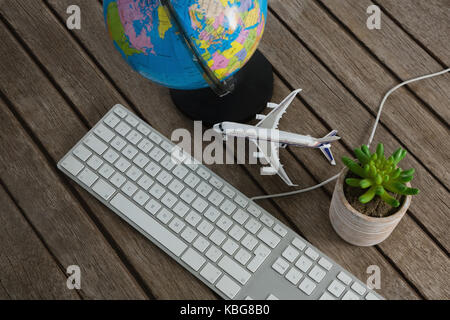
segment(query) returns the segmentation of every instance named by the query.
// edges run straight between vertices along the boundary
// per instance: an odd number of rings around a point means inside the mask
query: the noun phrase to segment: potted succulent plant
[[[357,161],[344,156],[342,160],[346,167],[340,175],[335,187],[330,208],[330,220],[335,230],[343,239],[352,244],[360,246],[370,246],[380,243],[390,235],[410,206],[412,195],[416,195],[420,190],[411,188],[409,182],[413,179],[414,169],[404,171],[396,165],[406,156],[406,150],[399,148],[387,160],[384,154],[384,146],[380,143],[377,147],[376,152],[371,154],[366,144],[354,151]]]

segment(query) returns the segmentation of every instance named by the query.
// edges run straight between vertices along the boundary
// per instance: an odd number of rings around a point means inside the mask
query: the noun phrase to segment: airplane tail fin
[[[319,147],[322,152],[327,159],[329,160],[332,165],[336,165],[336,162],[331,151],[331,142],[336,141],[340,139],[340,137],[336,136],[338,131],[334,130],[328,134],[324,137],[320,139],[317,140],[322,143]]]

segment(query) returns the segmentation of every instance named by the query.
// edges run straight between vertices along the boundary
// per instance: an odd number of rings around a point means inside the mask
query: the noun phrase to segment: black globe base
[[[241,70],[234,75],[235,86],[232,92],[223,97],[219,97],[211,88],[206,88],[195,90],[170,90],[171,97],[174,103],[180,111],[193,120],[201,120],[206,125],[210,126],[217,123],[225,121],[240,122],[246,122],[252,119],[255,115],[263,110],[272,97],[273,91],[273,79],[272,66],[262,53],[257,50],[252,57]]]

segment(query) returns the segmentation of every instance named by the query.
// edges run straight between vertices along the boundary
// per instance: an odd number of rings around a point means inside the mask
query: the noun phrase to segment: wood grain
[[[376,0],[378,4],[391,15],[416,39],[444,63],[448,67],[450,64],[450,48],[449,37],[450,29],[449,25],[450,17],[450,3],[446,0],[430,0],[426,1],[416,0]]]
[[[432,73],[442,70],[443,66],[438,62],[410,37],[392,20],[386,15],[382,15],[382,27],[378,30],[370,30],[365,26],[368,15],[363,13],[373,2],[366,0],[344,0],[340,1],[330,0],[322,0],[322,2],[363,44],[374,55],[399,77],[403,80],[411,79],[419,75]],[[448,124],[450,121],[450,109],[447,104],[450,100],[450,73],[442,76],[411,84],[409,86],[420,98],[427,103],[432,110]],[[450,30],[446,30],[449,36]]]
[[[347,89],[343,92],[346,96],[350,96],[346,91],[350,91],[375,114],[378,110],[379,103],[387,91],[399,82],[388,72],[365,50],[358,44],[312,0],[294,0],[292,1],[274,1],[271,5],[283,21],[304,41],[306,46],[319,57]],[[443,144],[442,139],[450,134],[449,129],[434,117],[432,113],[405,88],[401,88],[391,95],[385,106],[381,120],[389,129],[405,146],[412,153],[424,163],[428,169],[448,187],[450,187],[450,175],[447,164],[450,159],[450,144]],[[295,55],[295,51],[299,46],[291,48],[291,55]],[[347,112],[353,105],[345,105]],[[427,123],[427,130],[423,129],[423,123]],[[268,28],[268,32],[273,32],[275,28]],[[447,106],[446,114],[450,113]],[[291,74],[293,69],[289,68]],[[301,58],[296,56],[296,60]],[[302,62],[298,61],[296,65]]]
[[[284,29],[275,17],[269,16],[268,25],[260,48],[289,84],[294,88],[303,88],[301,98],[312,112],[321,118],[322,123],[326,123],[328,129],[338,129],[343,142],[349,150],[355,147],[367,142],[374,118],[319,62]],[[416,207],[414,213],[446,250],[450,247],[450,235],[447,231],[450,226],[447,203],[450,195],[435,178],[429,174],[422,164],[409,154],[401,163],[404,168],[415,168],[417,172],[412,186],[418,187],[423,192],[416,197],[411,210]],[[398,148],[401,141],[390,133],[384,126],[380,125],[375,136],[375,142],[382,141],[386,148],[386,153],[392,152]],[[320,175],[322,181],[330,176],[326,169],[312,163],[315,172],[325,172]],[[293,129],[299,122],[294,119],[301,119],[301,115],[297,118],[293,118]],[[302,121],[302,127],[310,124]]]
[[[80,299],[76,292],[67,288],[65,271],[61,269],[41,242],[19,210],[15,205],[2,186],[0,186],[0,202],[2,207],[0,217],[0,272],[1,276],[0,281],[0,299]],[[7,108],[4,104],[0,102],[0,108]]]

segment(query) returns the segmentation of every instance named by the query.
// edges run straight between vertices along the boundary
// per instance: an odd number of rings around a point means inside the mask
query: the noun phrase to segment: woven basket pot
[[[411,196],[407,196],[404,202],[395,214],[385,217],[380,218],[367,216],[354,209],[348,202],[344,194],[343,188],[345,182],[345,178],[348,172],[348,168],[344,168],[335,186],[329,212],[331,223],[334,229],[341,238],[350,243],[357,246],[371,246],[380,243],[386,239],[392,232],[405,214],[409,207],[411,202]]]

